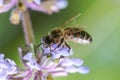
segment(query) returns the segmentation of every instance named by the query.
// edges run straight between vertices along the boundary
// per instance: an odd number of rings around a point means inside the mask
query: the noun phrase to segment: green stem
[[[26,45],[30,47],[32,43],[33,45],[34,41],[34,36],[32,26],[30,17],[29,12],[30,11],[26,10],[22,12],[22,23],[23,27],[22,25],[23,28],[25,41]]]

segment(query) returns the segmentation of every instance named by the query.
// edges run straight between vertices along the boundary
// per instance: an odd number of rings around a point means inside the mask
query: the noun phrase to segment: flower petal
[[[78,72],[82,74],[86,74],[89,73],[89,68],[84,66],[80,66],[78,69]]]
[[[18,0],[10,0],[5,2],[5,0],[4,1],[2,0],[0,2],[0,13],[7,12],[8,11],[12,8],[17,4]]]
[[[34,2],[38,5],[42,4],[41,3],[41,0],[34,0]]]
[[[33,57],[33,53],[27,53],[23,58],[23,59],[29,61],[27,62],[26,63],[27,67],[29,67],[32,71],[33,69],[37,70],[41,70],[41,68],[37,62],[37,60]]]
[[[0,59],[1,57],[0,64],[0,79],[2,80],[6,80],[7,76],[14,74],[16,74],[18,71],[16,65],[14,61],[9,59],[4,59],[4,55],[2,54],[0,54]]]
[[[33,57],[33,53],[27,53],[23,58],[24,60],[31,61],[32,57]]]
[[[61,65],[62,66],[66,66],[64,67],[68,66],[72,66],[73,65],[72,61],[68,58],[64,58],[63,60],[62,58]]]
[[[74,58],[71,59],[71,60],[73,64],[73,65],[78,66],[82,65],[83,64],[83,60]]]
[[[70,67],[65,67],[65,71],[70,73],[74,73],[77,72],[77,68],[73,66],[68,66]]]
[[[32,1],[24,0],[24,2],[27,7],[32,9],[33,10],[34,10],[42,12],[49,14],[52,14],[54,12],[59,12],[60,9],[65,9],[63,8],[67,7],[67,1],[65,0],[47,0],[43,1],[37,0]]]
[[[52,73],[52,76],[56,77],[59,76],[67,76],[68,73],[66,72],[55,72],[57,73]]]
[[[0,61],[3,61],[4,59],[4,54],[0,54]]]
[[[57,0],[57,4],[56,2],[57,7],[59,7],[59,9],[63,9],[67,7],[68,5],[68,1],[66,0]]]

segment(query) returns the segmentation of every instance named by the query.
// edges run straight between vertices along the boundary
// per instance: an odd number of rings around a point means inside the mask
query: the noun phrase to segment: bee
[[[44,46],[46,47],[50,46],[49,47],[53,44],[58,44],[58,45],[55,49],[59,47],[60,45],[67,46],[69,49],[70,47],[67,43],[68,40],[79,44],[88,44],[92,42],[92,38],[90,34],[79,27],[79,25],[74,25],[74,27],[72,26],[73,27],[68,27],[64,29],[59,28],[61,27],[55,28],[48,33],[48,35],[44,36],[42,39]],[[71,21],[72,19],[73,21],[76,17],[80,16],[78,15],[66,21],[63,25]]]

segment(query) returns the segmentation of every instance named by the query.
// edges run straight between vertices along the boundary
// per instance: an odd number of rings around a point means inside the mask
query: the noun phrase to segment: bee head
[[[45,35],[42,39],[43,43],[50,45],[52,42],[52,40],[48,34],[46,37]]]
[[[62,33],[61,29],[55,29],[50,32],[50,36],[53,38],[60,38],[62,35]]]

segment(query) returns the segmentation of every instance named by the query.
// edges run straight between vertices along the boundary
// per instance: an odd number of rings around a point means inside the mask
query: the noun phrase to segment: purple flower
[[[89,72],[89,71],[88,67],[83,66],[83,60],[75,58],[69,58],[70,54],[71,56],[70,51],[71,49],[67,48],[69,47],[65,47],[62,45],[57,48],[56,47],[57,45],[56,44],[51,47],[53,51],[52,53],[51,51],[52,56],[48,57],[48,55],[44,55],[44,54],[39,52],[39,54],[38,52],[36,57],[34,54],[35,53],[30,52],[23,56],[23,57],[21,56],[25,67],[26,68],[22,69],[18,67],[17,68],[15,62],[9,59],[4,59],[4,55],[2,54],[0,54],[0,78],[3,80],[31,80],[29,79],[36,80],[53,80],[53,77],[67,76],[70,73],[78,73],[85,74]],[[53,56],[55,56],[54,60],[53,57]],[[56,48],[55,50],[54,52],[54,48]],[[44,49],[46,49],[45,47]],[[57,63],[56,61],[57,59]],[[49,53],[49,50],[48,51]]]
[[[22,13],[28,9],[29,8],[33,10],[42,12],[47,14],[51,14],[55,12],[59,12],[60,9],[62,9],[66,8],[68,4],[67,0],[0,0],[0,13],[3,13],[8,11],[14,7],[14,8],[11,13],[10,20],[11,23],[14,24],[19,24],[21,19],[22,19]]]
[[[67,46],[61,45],[58,47],[57,46],[59,45],[57,44],[53,44],[49,47],[44,47],[44,44],[41,45],[43,55],[51,55],[51,57],[53,60],[58,59],[61,57],[67,57],[73,54],[73,53],[72,49],[68,48]],[[58,48],[56,48],[56,47],[57,47]]]
[[[4,55],[2,54],[0,54],[0,80],[7,80],[9,77],[10,76],[17,73],[18,72],[15,62],[9,59],[4,59]]]
[[[32,53],[27,53],[23,58],[23,60],[29,61],[25,63],[27,67],[29,67],[32,71],[33,69],[40,70],[41,70],[40,66],[38,64],[36,59],[34,58]]]
[[[62,66],[64,66],[66,72],[70,73],[74,73],[79,72],[77,73],[85,74],[89,72],[89,68],[84,66],[82,66],[83,62],[83,60],[74,58],[64,58],[61,63]]]
[[[0,13],[9,11],[11,8],[12,8],[17,4],[18,0],[0,0]]]
[[[57,62],[57,63],[52,60],[51,59],[46,57],[47,56],[44,56],[41,61],[40,66],[41,64],[41,70],[48,72],[46,73],[51,73],[53,77],[62,76],[67,76],[69,72],[70,73],[76,73],[76,72],[84,74],[89,72],[89,69],[86,67],[82,66],[83,62],[83,61],[79,59],[67,58],[68,57],[64,58],[62,58],[58,61],[60,62]]]
[[[33,80],[37,80],[41,79],[44,80],[48,79],[52,80],[53,77],[66,76],[69,74],[67,73],[76,73],[76,72],[80,73],[85,74],[89,72],[89,69],[87,67],[83,66],[82,67],[83,61],[84,60],[78,59],[65,57],[58,60],[60,61],[56,62],[50,58],[47,58],[49,57],[43,55],[42,57],[35,58],[33,55],[33,53],[27,53],[23,58],[23,60],[27,61],[24,63],[26,67],[27,70],[23,71],[22,73],[17,75],[16,78],[21,78],[25,80],[29,80],[34,73],[35,75]],[[41,55],[40,53],[39,56]]]
[[[22,4],[22,7],[27,8],[29,8],[33,10],[43,12],[48,14],[52,14],[53,12],[57,12],[61,9],[62,9],[66,8],[68,4],[67,0],[0,0],[0,13],[6,12],[10,10],[12,8],[16,6],[18,6],[15,8],[20,8],[21,6],[20,5]]]
[[[23,1],[25,2],[25,4],[27,7],[32,9],[33,10],[40,11],[48,14],[52,14],[53,12],[57,12],[61,9],[62,9],[66,8],[68,4],[67,1],[68,0],[36,0],[30,1],[28,2],[27,0]]]

